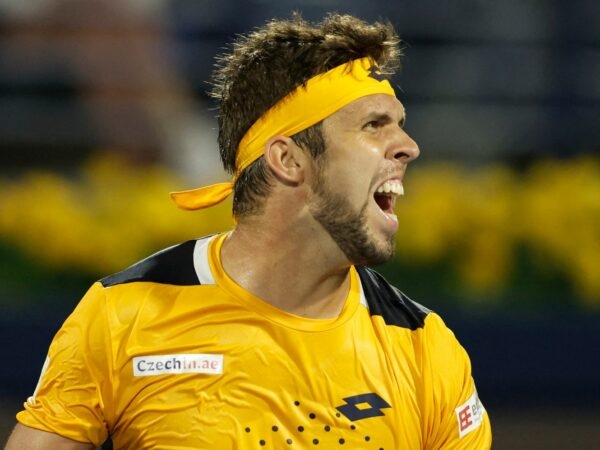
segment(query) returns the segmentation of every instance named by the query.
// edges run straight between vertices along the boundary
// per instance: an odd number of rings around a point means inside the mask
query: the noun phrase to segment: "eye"
[[[381,124],[381,122],[377,120],[372,120],[363,125],[363,129],[367,130],[372,129],[376,129],[380,128]]]
[[[370,131],[376,131],[384,127],[393,123],[394,121],[390,115],[386,113],[375,113],[368,116],[364,118],[364,124],[362,127],[363,130]]]

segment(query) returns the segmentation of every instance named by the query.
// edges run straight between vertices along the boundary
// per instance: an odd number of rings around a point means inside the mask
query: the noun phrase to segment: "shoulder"
[[[423,328],[425,324],[425,320],[431,311],[427,308],[412,300],[400,290],[391,284],[380,274],[374,270],[363,266],[357,266],[356,268],[359,275],[362,287],[371,316],[381,316],[386,324],[412,330]]]
[[[431,361],[436,361],[440,364],[451,367],[456,366],[457,358],[468,360],[466,353],[453,332],[438,314],[412,300],[396,287],[392,285],[379,273],[366,267],[357,267],[370,315],[381,317],[387,326],[394,326],[411,330],[421,330],[419,337],[424,352]]]
[[[120,272],[102,278],[99,282],[104,288],[118,285],[137,282],[146,282],[180,286],[188,286],[202,284],[198,275],[197,265],[204,263],[197,259],[207,260],[206,252],[198,256],[198,248],[205,248],[211,236],[197,240],[191,240],[169,247],[151,255]]]

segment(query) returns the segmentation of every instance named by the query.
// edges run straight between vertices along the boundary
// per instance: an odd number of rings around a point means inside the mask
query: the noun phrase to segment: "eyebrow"
[[[390,123],[394,122],[390,114],[386,113],[371,112],[364,117],[363,121],[375,121],[385,123]],[[399,119],[398,124],[402,129],[406,122],[406,112],[407,111],[403,110],[403,114],[400,120]]]

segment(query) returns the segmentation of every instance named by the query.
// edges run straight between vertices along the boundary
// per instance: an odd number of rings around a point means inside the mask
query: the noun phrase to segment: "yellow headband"
[[[172,200],[182,209],[191,210],[206,208],[220,203],[232,193],[235,181],[242,171],[263,155],[266,142],[272,137],[278,135],[291,136],[319,122],[356,99],[373,94],[386,94],[395,96],[395,92],[389,82],[381,73],[371,58],[366,57],[346,63],[308,80],[305,85],[297,88],[272,107],[252,125],[240,142],[236,161],[236,171],[233,181],[215,184],[195,189],[171,193]]]

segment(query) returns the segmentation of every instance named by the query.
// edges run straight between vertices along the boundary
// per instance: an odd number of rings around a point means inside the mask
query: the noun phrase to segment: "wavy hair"
[[[239,143],[252,124],[271,107],[293,90],[315,76],[354,59],[369,56],[375,60],[384,74],[393,75],[400,66],[400,41],[392,25],[388,22],[368,23],[356,17],[331,13],[318,23],[311,23],[303,19],[297,12],[289,20],[272,20],[249,34],[237,37],[231,45],[229,52],[217,57],[216,63],[211,82],[212,88],[208,94],[217,101],[218,141],[221,160],[226,171],[234,174],[237,150]],[[259,158],[239,175],[234,188],[233,213],[237,218],[259,212],[262,200],[269,192],[271,176],[263,158]],[[292,139],[316,159],[326,150],[320,122],[294,135]]]

